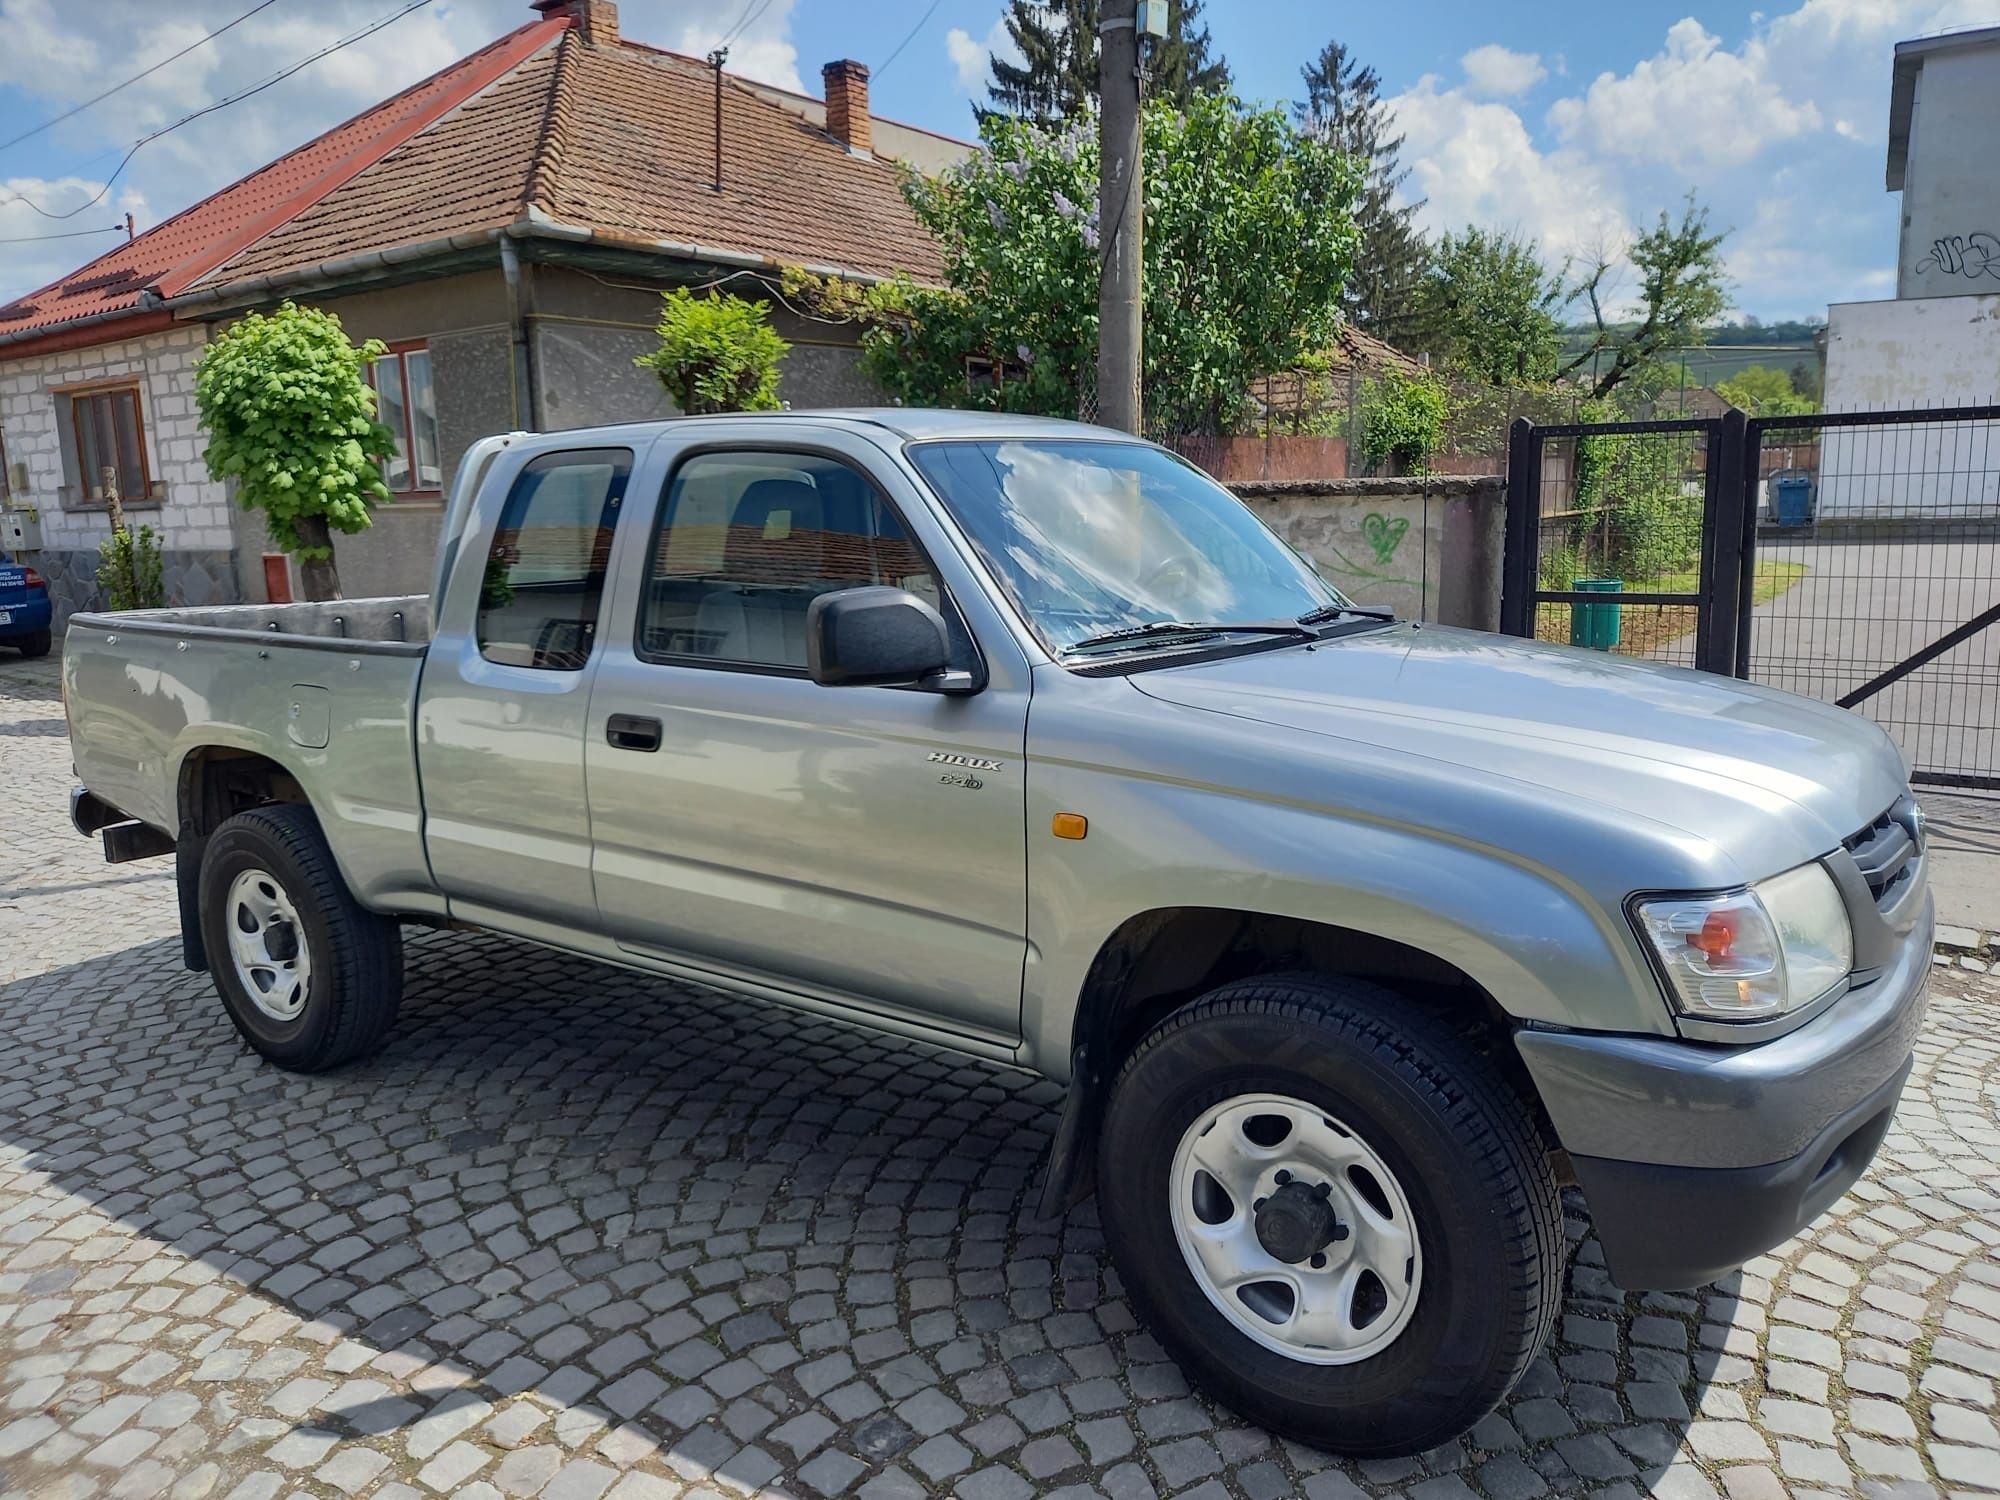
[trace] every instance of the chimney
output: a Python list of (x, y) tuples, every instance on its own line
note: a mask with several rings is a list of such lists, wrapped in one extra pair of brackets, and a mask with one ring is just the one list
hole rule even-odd
[(849, 58), (826, 64), (822, 70), (825, 93), (826, 130), (854, 154), (872, 155), (872, 135), (868, 93), (869, 70), (866, 65)]
[(531, 8), (548, 18), (569, 18), (583, 41), (592, 45), (613, 46), (619, 43), (618, 11), (614, 0), (531, 0)]

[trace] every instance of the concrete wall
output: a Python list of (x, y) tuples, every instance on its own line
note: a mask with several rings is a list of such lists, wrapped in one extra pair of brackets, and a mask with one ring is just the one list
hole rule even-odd
[[(1839, 304), (1829, 308), (1824, 406), (1830, 412), (1905, 409), (1991, 403), (2000, 398), (2000, 291), (1995, 294)], [(2000, 423), (1951, 423), (1827, 430), (1820, 440), (1817, 516), (1824, 520), (1871, 518), (1980, 518), (2000, 515), (2000, 475), (1991, 458), (2000, 451)]]
[(2000, 138), (2000, 44), (1929, 53), (1918, 75), (1903, 193), (1897, 293), (1900, 298), (1938, 297), (2000, 291), (2000, 173), (1995, 172), (1994, 149)]
[(1497, 476), (1444, 478), (1371, 478), (1284, 482), (1237, 482), (1228, 486), (1295, 548), (1311, 559), (1325, 577), (1356, 603), (1387, 606), (1399, 616), (1487, 630), (1498, 629), (1505, 512), (1504, 480)]
[(208, 479), (193, 395), (194, 367), (207, 340), (207, 329), (192, 325), (81, 349), (0, 361), (0, 431), (9, 463), (25, 467), (27, 483), (10, 497), (15, 508), (32, 507), (39, 512), (44, 548), (28, 558), (49, 580), (60, 627), (71, 611), (102, 604), (95, 580), (99, 544), (111, 533), (107, 507), (84, 498), (76, 459), (58, 412), (67, 387), (131, 380), (138, 387), (143, 436), (153, 487), (150, 499), (126, 503), (129, 522), (153, 527), (160, 536), (170, 604), (233, 603), (239, 596), (231, 561), (231, 506), (224, 487)]

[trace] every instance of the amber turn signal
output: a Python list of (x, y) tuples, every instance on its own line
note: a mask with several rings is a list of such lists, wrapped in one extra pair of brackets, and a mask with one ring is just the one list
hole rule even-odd
[(1086, 837), (1088, 826), (1086, 816), (1067, 812), (1060, 812), (1055, 814), (1052, 820), (1052, 833), (1058, 838), (1078, 840)]

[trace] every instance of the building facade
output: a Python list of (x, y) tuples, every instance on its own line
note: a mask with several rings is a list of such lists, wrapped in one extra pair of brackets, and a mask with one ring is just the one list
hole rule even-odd
[[(2000, 402), (2000, 154), (2000, 26), (1904, 41), (1895, 48), (1885, 186), (1901, 196), (1895, 299), (1833, 304), (1827, 319), (1824, 407), (1836, 412), (1951, 408)], [(1970, 455), (1991, 450), (2000, 434), (1990, 422), (1828, 430), (1822, 437), (1817, 515), (1824, 520), (1983, 520), (2000, 516), (2000, 476)]]

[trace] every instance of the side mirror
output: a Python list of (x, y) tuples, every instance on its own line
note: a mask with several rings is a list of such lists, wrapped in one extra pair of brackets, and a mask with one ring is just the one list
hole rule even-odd
[(906, 590), (885, 586), (867, 586), (829, 592), (813, 599), (806, 614), (806, 650), (809, 675), (814, 682), (829, 686), (910, 686), (946, 677), (951, 662), (946, 622), (936, 609)]

